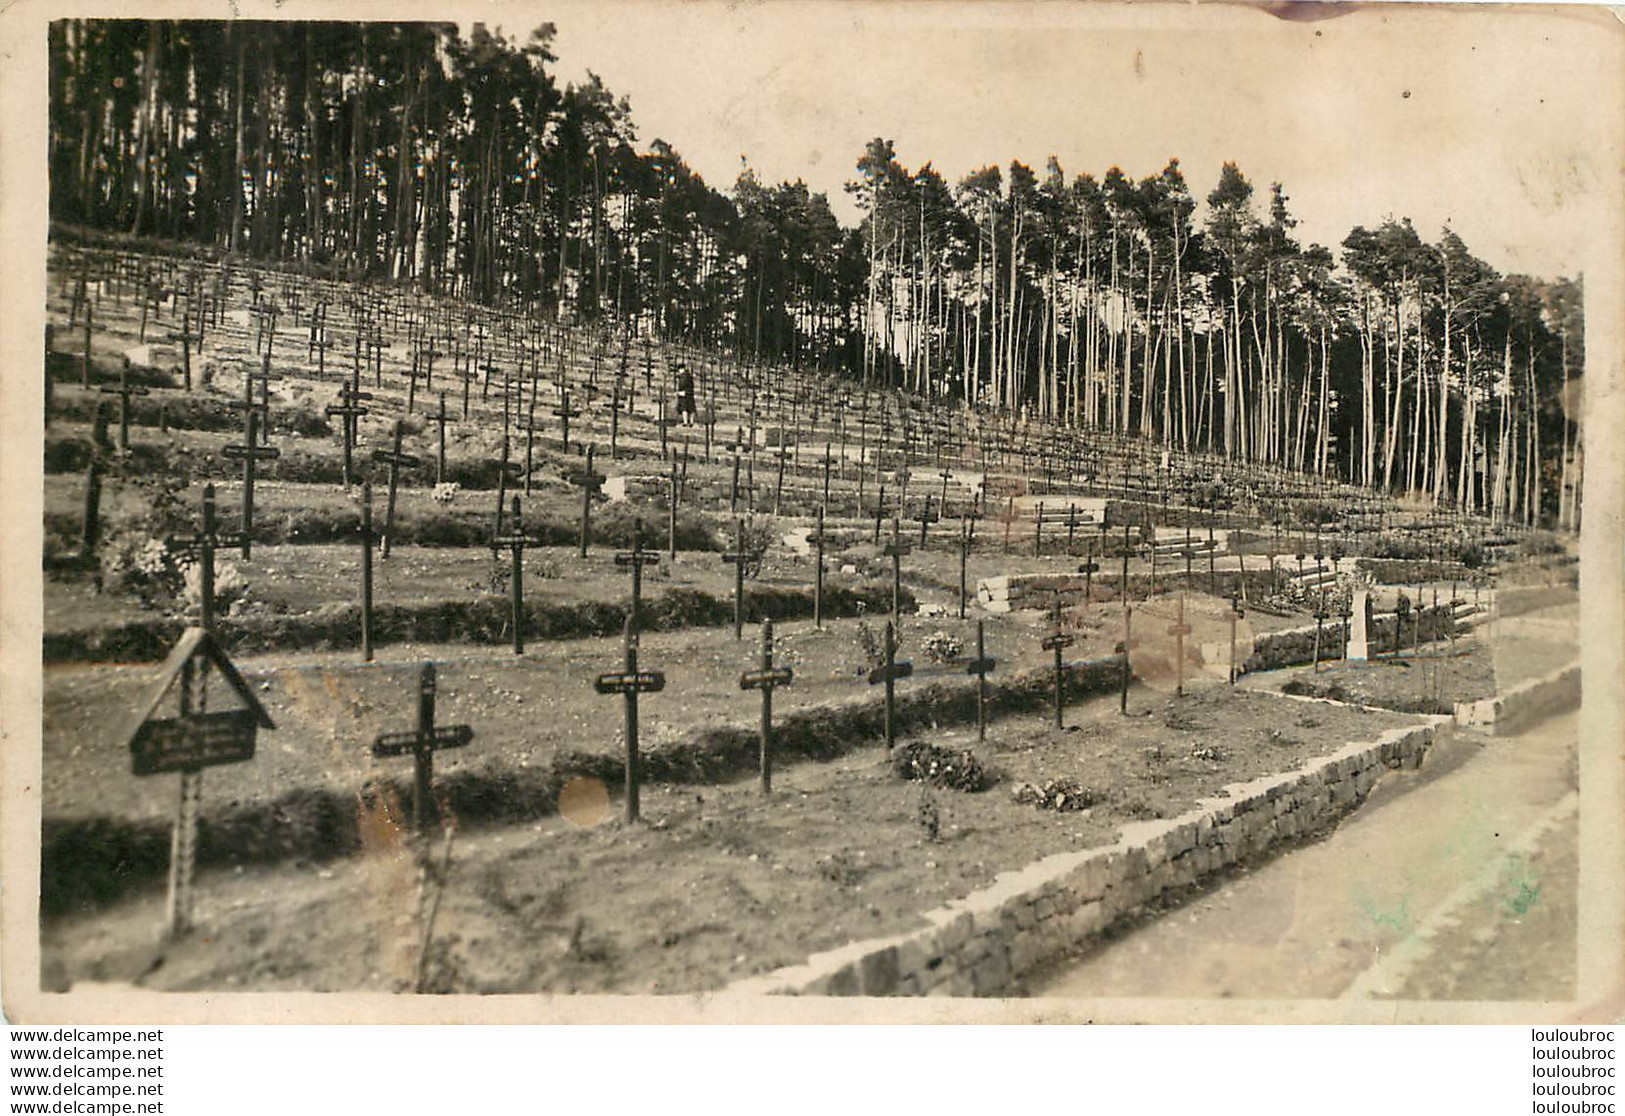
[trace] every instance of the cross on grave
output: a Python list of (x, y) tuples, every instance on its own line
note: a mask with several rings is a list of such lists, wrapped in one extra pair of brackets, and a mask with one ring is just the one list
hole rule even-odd
[(317, 356), (319, 376), (325, 376), (325, 353), (336, 344), (324, 326), (313, 326), (311, 338), (307, 347), (307, 360), (309, 354), (309, 350), (314, 349)]
[(372, 393), (358, 390), (348, 380), (340, 386), (340, 402), (325, 407), (326, 418), (341, 417), (341, 434), (343, 445), (343, 482), (346, 489), (351, 485), (353, 475), (352, 462), (359, 418), (369, 413), (367, 408), (360, 404), (373, 398)]
[(181, 341), (183, 349), (183, 380), (185, 391), (192, 391), (192, 377), (191, 360), (193, 343), (196, 342), (201, 353), (202, 334), (200, 317), (200, 331), (195, 334), (192, 330), (192, 312), (190, 308), (183, 312), (182, 328), (169, 334), (170, 339)]
[(1229, 618), (1230, 653), (1229, 670), (1229, 682), (1233, 687), (1238, 677), (1236, 654), (1237, 626), (1240, 620), (1244, 618), (1245, 612), (1241, 602), (1241, 596), (1239, 591), (1231, 596)]
[(965, 618), (968, 596), (968, 579), (967, 575), (968, 555), (974, 542), (975, 522), (974, 516), (962, 517), (958, 541), (959, 559), (959, 606), (958, 613), (960, 620)]
[(507, 548), (511, 553), (510, 583), (511, 605), (511, 621), (513, 632), (513, 648), (516, 655), (524, 654), (523, 630), (524, 610), (522, 581), (523, 577), (523, 553), (525, 549), (541, 545), (540, 540), (523, 534), (520, 496), (514, 495), (511, 502), (511, 520), (508, 533), (495, 535), (490, 543), (494, 558), (498, 549)]
[(582, 487), (582, 504), (579, 535), (579, 557), (585, 559), (590, 541), (590, 528), (591, 508), (593, 495), (601, 489), (606, 479), (605, 475), (594, 472), (593, 465), (595, 447), (589, 444), (586, 448), (585, 466), (583, 470), (565, 473), (566, 482)]
[(771, 793), (772, 694), (776, 686), (793, 684), (793, 672), (790, 667), (773, 667), (773, 639), (771, 619), (764, 619), (761, 628), (760, 664), (758, 670), (741, 672), (739, 681), (741, 690), (760, 689), (762, 697), (759, 737), (760, 787), (764, 795)]
[[(208, 628), (187, 628), (159, 669), (158, 676), (123, 735), (132, 757), (132, 772), (137, 778), (173, 772), (180, 773), (179, 796), (172, 831), (166, 910), (166, 938), (178, 938), (192, 929), (192, 894), (195, 869), (198, 819), (201, 807), (201, 774), (205, 767), (252, 760), (258, 730), (276, 728), (273, 721)], [(238, 705), (214, 711), (208, 710), (208, 675), (210, 667), (221, 676)], [(154, 719), (154, 713), (178, 681), (178, 716)]]
[(600, 694), (622, 694), (625, 705), (626, 760), (625, 764), (626, 822), (631, 823), (639, 821), (640, 758), (638, 742), (638, 698), (640, 693), (657, 693), (663, 690), (666, 680), (663, 672), (638, 668), (639, 631), (635, 614), (629, 614), (625, 623), (623, 642), (624, 650), (624, 667), (621, 672), (600, 674), (595, 681), (595, 689)]
[(1316, 630), (1313, 648), (1312, 671), (1317, 674), (1320, 669), (1320, 655), (1323, 624), (1329, 615), (1323, 594), (1313, 614), (1316, 621)]
[(91, 388), (92, 358), (92, 332), (93, 304), (87, 304), (85, 308), (85, 316), (83, 336), (83, 354), (81, 366), (81, 386), (86, 389)]
[(919, 548), (923, 551), (927, 544), (927, 533), (929, 524), (939, 521), (941, 517), (939, 513), (933, 511), (931, 494), (927, 493), (924, 508), (919, 516), (920, 530), (920, 537)]
[(1064, 669), (1063, 649), (1075, 643), (1075, 636), (1062, 632), (1060, 598), (1057, 592), (1052, 607), (1052, 624), (1051, 633), (1042, 640), (1041, 647), (1045, 650), (1052, 650), (1054, 654), (1053, 678), (1054, 716), (1056, 728), (1063, 728), (1063, 701), (1062, 686)]
[(420, 462), (416, 456), (402, 453), (403, 421), (397, 418), (393, 424), (392, 450), (375, 450), (372, 456), (373, 463), (388, 465), (389, 471), (384, 530), (380, 557), (386, 561), (389, 557), (393, 534), (393, 522), (397, 498), (399, 469), (419, 466)]
[(105, 394), (120, 396), (119, 431), (119, 446), (122, 451), (127, 451), (129, 447), (130, 401), (132, 396), (145, 396), (151, 394), (149, 389), (131, 385), (128, 380), (130, 365), (129, 359), (125, 358), (120, 369), (118, 386), (103, 385), (99, 390)]
[(675, 561), (678, 551), (678, 510), (681, 497), (682, 481), (679, 474), (679, 465), (674, 455), (671, 464), (668, 497), (668, 541), (669, 557)]
[(578, 409), (570, 407), (569, 392), (566, 390), (561, 393), (561, 406), (552, 409), (551, 413), (560, 419), (561, 431), (561, 448), (566, 451), (570, 449), (569, 430), (570, 418), (578, 417), (582, 412)]
[(632, 571), (632, 600), (628, 616), (641, 627), (641, 596), (642, 568), (645, 564), (658, 565), (660, 558), (659, 552), (645, 550), (643, 546), (643, 531), (641, 518), (634, 518), (632, 550), (617, 552), (614, 556), (614, 563), (618, 566), (630, 566)]
[(869, 671), (868, 680), (870, 685), (885, 683), (884, 699), (883, 730), (886, 747), (890, 752), (895, 740), (895, 681), (912, 676), (913, 670), (912, 662), (895, 660), (896, 649), (895, 628), (893, 622), (887, 622), (883, 636), (883, 664)]
[(438, 410), (429, 418), (438, 425), (436, 468), (435, 481), (437, 485), (444, 482), (446, 449), (446, 427), (449, 422), (453, 422), (446, 409), (446, 394), (442, 391), (439, 396)]
[(832, 456), (830, 444), (826, 442), (824, 455), (818, 460), (823, 469), (823, 503), (826, 507), (829, 501), (831, 472), (831, 467), (835, 460)]
[(1185, 620), (1185, 594), (1181, 591), (1178, 604), (1178, 620), (1167, 628), (1167, 633), (1176, 637), (1176, 696), (1183, 696), (1183, 687), (1185, 656), (1184, 652), (1185, 637), (1191, 633), (1191, 627)]
[(911, 546), (900, 541), (900, 518), (893, 517), (892, 541), (882, 549), (882, 554), (892, 559), (893, 574), (892, 611), (893, 623), (898, 622), (900, 618), (901, 584), (901, 558), (912, 551)]
[(987, 656), (985, 650), (985, 622), (978, 619), (976, 656), (967, 662), (967, 673), (977, 677), (977, 713), (978, 741), (985, 741), (986, 719), (986, 675), (994, 670), (997, 660)]
[(1086, 542), (1086, 560), (1078, 566), (1078, 572), (1085, 573), (1085, 606), (1092, 604), (1092, 575), (1099, 570), (1099, 563), (1094, 560), (1094, 539), (1092, 535)]
[(215, 567), (215, 553), (218, 548), (240, 545), (241, 540), (238, 534), (222, 532), (217, 523), (216, 491), (213, 484), (206, 484), (202, 499), (202, 529), (198, 534), (168, 540), (167, 545), (173, 551), (196, 554), (199, 562), (200, 584), (201, 627), (209, 632), (213, 630)]
[(822, 630), (823, 624), (823, 600), (825, 568), (824, 561), (825, 538), (824, 534), (825, 508), (821, 505), (817, 510), (814, 538), (815, 552), (815, 573), (814, 612), (815, 628)]
[(744, 519), (736, 519), (735, 548), (732, 552), (726, 552), (720, 557), (723, 562), (733, 564), (735, 572), (734, 617), (734, 632), (736, 640), (742, 638), (744, 576), (746, 565), (761, 558), (761, 552), (747, 551), (744, 526)]
[(505, 432), (502, 439), (502, 448), (498, 468), (498, 484), (496, 500), (494, 533), (501, 533), (509, 485), (519, 483), (519, 467), (510, 460), (510, 440)]
[(473, 739), (473, 729), (467, 724), (435, 725), (435, 711), (437, 688), (436, 668), (434, 662), (425, 662), (420, 669), (418, 691), (418, 713), (416, 729), (378, 734), (370, 748), (373, 758), (387, 758), (410, 754), (414, 757), (414, 774), (412, 804), (412, 832), (421, 837), (426, 833), (434, 812), (432, 793), (433, 756), (436, 751), (467, 746)]
[(241, 540), (241, 555), (244, 560), (251, 559), (254, 499), (254, 488), (257, 470), (257, 463), (261, 460), (275, 460), (280, 457), (280, 449), (255, 443), (259, 414), (251, 409), (248, 413), (244, 444), (229, 444), (223, 447), (222, 454), (229, 460), (241, 461), (243, 466)]

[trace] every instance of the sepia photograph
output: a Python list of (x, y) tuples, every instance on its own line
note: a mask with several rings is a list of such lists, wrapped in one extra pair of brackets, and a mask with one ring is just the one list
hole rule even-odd
[(931, 996), (1004, 1020), (1269, 1021), (1523, 1021), (1621, 1012), (1620, 453), (1621, 82), (1619, 21), (1604, 9), (822, 2), (634, 2), (374, 9), (289, 5), (42, 18), (8, 42), (25, 62), (8, 89), (8, 220), (5, 381), (7, 618), (5, 883), (7, 1014), (91, 1019), (133, 1001), (164, 1015), (225, 993), (239, 1022), (291, 993), (305, 1014), (375, 1021), (529, 997), (562, 1019), (574, 1002), (761, 1021), (840, 999), (848, 1022)]

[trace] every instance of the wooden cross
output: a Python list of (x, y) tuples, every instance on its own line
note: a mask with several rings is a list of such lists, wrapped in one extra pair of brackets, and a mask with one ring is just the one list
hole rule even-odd
[(617, 552), (614, 556), (614, 563), (618, 566), (630, 566), (632, 571), (632, 600), (629, 616), (641, 628), (641, 594), (642, 568), (645, 564), (658, 565), (660, 558), (659, 553), (643, 549), (643, 531), (641, 518), (635, 518), (634, 522), (632, 550)]
[(510, 584), (511, 606), (511, 620), (513, 632), (513, 647), (515, 655), (524, 654), (523, 630), (524, 610), (522, 581), (523, 575), (523, 550), (541, 545), (539, 540), (524, 534), (522, 525), (520, 496), (514, 495), (511, 502), (511, 520), (507, 534), (494, 535), (491, 544), (494, 558), (497, 549), (507, 548), (511, 553)]
[(883, 731), (886, 746), (889, 752), (895, 742), (895, 681), (912, 676), (913, 668), (911, 661), (899, 661), (895, 659), (896, 650), (895, 629), (893, 623), (887, 622), (883, 637), (883, 663), (869, 672), (868, 681), (870, 685), (885, 683), (884, 698)]
[(758, 670), (741, 672), (740, 681), (741, 690), (759, 689), (762, 697), (759, 737), (760, 789), (764, 795), (771, 793), (771, 748), (772, 728), (771, 719), (773, 689), (781, 685), (789, 685), (794, 681), (791, 667), (773, 667), (773, 640), (771, 619), (764, 619), (761, 628), (760, 666)]
[(570, 407), (569, 392), (566, 390), (561, 393), (561, 403), (559, 407), (552, 409), (551, 413), (560, 419), (561, 427), (561, 445), (563, 450), (568, 451), (570, 447), (569, 432), (570, 419), (581, 414), (580, 410)]
[(367, 408), (360, 404), (373, 398), (371, 393), (358, 390), (348, 380), (340, 386), (340, 403), (328, 405), (325, 409), (326, 418), (340, 417), (342, 421), (341, 435), (343, 444), (343, 483), (347, 489), (352, 482), (352, 463), (359, 418), (369, 413)]
[[(1185, 637), (1191, 633), (1192, 629), (1185, 619), (1185, 594), (1181, 591), (1178, 604), (1178, 618), (1175, 624), (1168, 626), (1167, 633), (1176, 637), (1176, 696), (1183, 696), (1183, 686), (1185, 657), (1184, 653)], [(1317, 649), (1318, 647), (1318, 629), (1317, 631)]]
[(324, 326), (320, 326), (313, 324), (311, 338), (307, 347), (307, 360), (310, 349), (314, 349), (317, 355), (319, 376), (325, 376), (325, 352), (333, 346), (334, 342)]
[(968, 579), (967, 575), (968, 555), (974, 542), (975, 520), (972, 516), (962, 518), (959, 536), (959, 619), (965, 619), (968, 595)]
[(420, 836), (425, 835), (434, 813), (432, 793), (433, 755), (438, 750), (468, 746), (474, 737), (471, 727), (465, 724), (436, 726), (435, 721), (437, 686), (436, 668), (433, 662), (425, 662), (420, 669), (417, 725), (415, 729), (377, 734), (370, 751), (376, 759), (411, 754), (414, 759), (414, 778), (412, 802), (413, 832)]
[(986, 675), (994, 670), (998, 661), (987, 656), (985, 650), (985, 622), (978, 619), (976, 656), (967, 662), (967, 673), (977, 677), (977, 711), (978, 741), (985, 741), (986, 719)]
[(195, 535), (168, 540), (170, 550), (196, 554), (199, 561), (200, 579), (201, 615), (200, 626), (206, 631), (212, 631), (214, 626), (215, 553), (218, 548), (241, 545), (240, 534), (223, 532), (217, 522), (216, 490), (212, 483), (204, 486), (202, 502), (202, 530)]
[(199, 332), (194, 333), (191, 327), (193, 311), (189, 308), (183, 312), (182, 329), (170, 332), (171, 340), (181, 340), (183, 348), (183, 381), (185, 390), (192, 391), (192, 382), (191, 356), (193, 343), (197, 342), (201, 353), (201, 318)]
[(1230, 648), (1229, 675), (1229, 682), (1233, 687), (1238, 677), (1238, 673), (1236, 656), (1237, 634), (1237, 626), (1240, 620), (1244, 618), (1245, 612), (1241, 602), (1241, 597), (1239, 591), (1232, 595), (1230, 603), (1229, 624)]
[(508, 435), (503, 433), (501, 456), (498, 467), (498, 484), (495, 514), (495, 533), (501, 533), (509, 484), (517, 484), (519, 479), (519, 467), (510, 460), (510, 443)]
[(892, 541), (881, 550), (883, 555), (891, 558), (893, 570), (892, 615), (894, 624), (900, 620), (901, 585), (901, 558), (912, 551), (912, 547), (902, 542), (900, 536), (900, 518), (893, 517)]
[(825, 508), (821, 506), (817, 509), (814, 539), (815, 545), (815, 578), (814, 611), (815, 627), (821, 631), (823, 624), (824, 559), (825, 538), (824, 533)]
[(403, 421), (397, 418), (393, 423), (392, 450), (375, 450), (372, 456), (373, 463), (388, 465), (389, 471), (384, 531), (381, 548), (381, 558), (385, 560), (389, 557), (393, 534), (393, 522), (397, 498), (399, 469), (419, 466), (420, 462), (416, 456), (402, 453)]
[(254, 498), (254, 487), (258, 461), (263, 460), (275, 460), (280, 457), (280, 449), (255, 443), (259, 413), (251, 409), (248, 413), (244, 443), (223, 446), (222, 453), (227, 459), (241, 461), (243, 466), (241, 545), (241, 557), (246, 560), (251, 558)]
[(939, 521), (941, 517), (939, 513), (932, 510), (932, 496), (927, 492), (924, 508), (919, 517), (920, 527), (920, 539), (919, 546), (922, 551), (927, 547), (927, 533), (929, 524)]
[(566, 473), (567, 482), (582, 487), (582, 502), (579, 537), (579, 557), (585, 559), (590, 539), (590, 525), (592, 498), (603, 487), (606, 477), (593, 471), (594, 446), (588, 444), (586, 448), (585, 467), (583, 471)]
[(746, 547), (744, 520), (740, 517), (736, 522), (735, 549), (722, 555), (721, 560), (734, 566), (735, 572), (734, 616), (734, 632), (736, 640), (742, 638), (744, 577), (746, 565), (761, 558), (761, 553), (748, 551)]
[(1078, 570), (1085, 574), (1085, 606), (1092, 604), (1092, 575), (1099, 570), (1099, 563), (1094, 560), (1094, 539), (1092, 535), (1086, 542), (1086, 560), (1078, 566)]
[(362, 484), (360, 527), (362, 594), (361, 635), (361, 649), (364, 662), (370, 662), (374, 659), (373, 644), (373, 558), (374, 536), (372, 514), (372, 488), (369, 480)]
[(831, 467), (835, 460), (831, 454), (831, 446), (826, 441), (825, 451), (820, 461), (823, 468), (823, 505), (828, 506), (830, 491)]
[(621, 672), (600, 674), (595, 681), (595, 689), (600, 694), (620, 694), (624, 697), (626, 754), (625, 770), (626, 822), (633, 823), (640, 819), (639, 796), (641, 777), (638, 738), (638, 699), (640, 693), (656, 693), (662, 691), (666, 681), (663, 672), (638, 668), (639, 630), (635, 614), (629, 614), (625, 623), (623, 642), (624, 648), (624, 667)]
[(120, 450), (129, 450), (130, 401), (132, 396), (145, 396), (150, 394), (149, 389), (131, 385), (128, 380), (130, 363), (127, 357), (120, 367), (119, 381), (117, 387), (104, 385), (99, 389), (102, 393), (120, 396), (119, 444)]
[(1063, 728), (1063, 679), (1064, 673), (1063, 650), (1075, 642), (1075, 636), (1063, 632), (1060, 596), (1057, 591), (1052, 606), (1052, 632), (1041, 641), (1042, 649), (1053, 651), (1053, 699), (1055, 728)]
[(438, 410), (430, 417), (430, 421), (437, 423), (438, 430), (435, 483), (439, 484), (444, 482), (446, 450), (446, 427), (449, 422), (455, 421), (450, 418), (446, 409), (446, 397), (445, 392), (440, 392)]

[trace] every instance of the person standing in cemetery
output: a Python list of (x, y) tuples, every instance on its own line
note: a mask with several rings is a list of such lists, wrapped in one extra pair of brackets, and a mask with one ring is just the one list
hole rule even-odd
[(694, 377), (685, 364), (680, 362), (677, 366), (677, 387), (679, 415), (684, 426), (693, 426), (696, 414)]

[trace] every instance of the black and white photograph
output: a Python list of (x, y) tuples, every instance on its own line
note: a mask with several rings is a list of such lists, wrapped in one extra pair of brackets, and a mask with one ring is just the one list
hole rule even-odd
[(131, 996), (148, 1011), (254, 1021), (257, 1001), (370, 1021), (530, 998), (561, 1020), (586, 1003), (710, 1017), (951, 1020), (934, 997), (981, 1020), (1436, 1022), (1583, 1018), (1621, 1012), (1621, 327), (1620, 21), (1603, 9), (928, 2), (570, 3), (366, 10), (291, 4), (52, 16), (7, 43), (27, 63), (10, 85), (6, 181), (35, 192), (8, 196), (5, 399), (6, 625), (6, 1005), (12, 1018), (93, 1019)]

